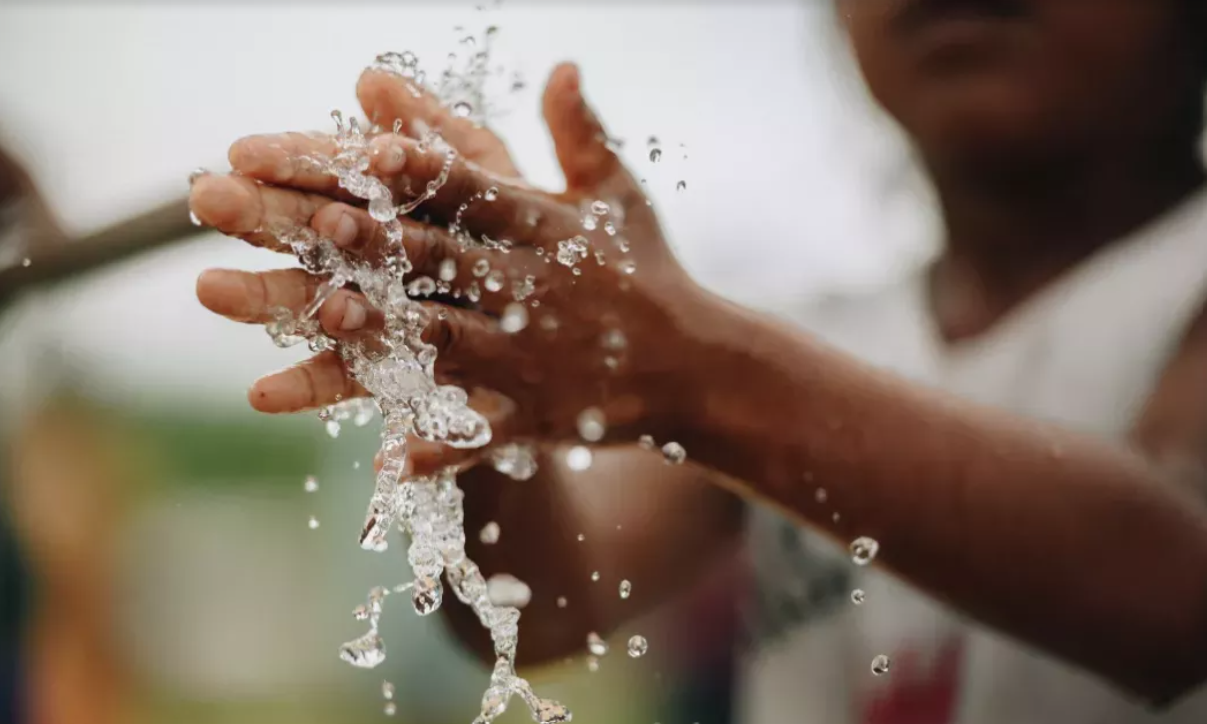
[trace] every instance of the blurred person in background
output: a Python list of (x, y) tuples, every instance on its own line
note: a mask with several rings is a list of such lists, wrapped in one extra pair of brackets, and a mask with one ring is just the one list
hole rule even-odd
[[(14, 407), (5, 425), (6, 438), (0, 453), (0, 689), (0, 722), (94, 722), (98, 724), (128, 720), (128, 681), (112, 628), (115, 580), (115, 549), (121, 524), (122, 494), (129, 478), (129, 469), (121, 461), (124, 453), (103, 412), (80, 401), (67, 391), (25, 407), (29, 389), (12, 389), (4, 402)], [(30, 265), (30, 257), (49, 257), (70, 241), (24, 167), (0, 147), (0, 282), (6, 270)], [(16, 289), (0, 284), (0, 315), (20, 297)], [(41, 373), (51, 378), (49, 359), (42, 359)], [(0, 317), (0, 324), (11, 325), (11, 318)]]
[[(516, 484), (483, 465), (464, 471), (467, 531), (496, 520), (505, 534), (496, 547), (469, 546), (485, 572), (512, 572), (532, 587), (520, 655), (531, 663), (580, 651), (588, 631), (616, 631), (635, 615), (675, 596), (742, 542), (753, 552), (755, 637), (743, 673), (743, 724), (790, 721), (851, 723), (1202, 722), (1207, 714), (1207, 581), (1207, 207), (1199, 149), (1207, 71), (1207, 2), (1188, 0), (836, 0), (871, 93), (907, 132), (938, 194), (945, 230), (943, 250), (924, 272), (874, 294), (813, 309), (784, 310), (794, 325), (741, 309), (698, 288), (677, 265), (637, 184), (608, 148), (602, 128), (583, 100), (575, 67), (559, 66), (548, 83), (543, 108), (569, 188), (554, 195), (524, 185), (501, 141), (379, 71), (362, 75), (357, 92), (369, 118), (385, 127), (435, 125), (462, 156), (446, 186), (423, 209), (432, 225), (405, 219), (415, 273), (435, 277), (441, 259), (456, 258), (461, 279), (481, 257), (513, 279), (535, 276), (539, 306), (526, 330), (507, 336), (494, 321), (510, 296), (496, 293), (430, 322), (441, 378), (469, 388), (494, 425), (495, 441), (536, 440), (547, 450), (577, 439), (575, 418), (595, 406), (607, 415), (607, 435), (588, 472), (573, 474), (548, 454), (536, 479)], [(191, 205), (202, 221), (257, 245), (274, 246), (269, 229), (303, 223), (372, 260), (383, 241), (372, 218), (299, 157), (332, 152), (331, 140), (294, 134), (243, 139), (230, 149), (235, 176), (206, 176), (193, 187)], [(255, 274), (212, 269), (198, 280), (204, 305), (235, 320), (262, 324), (276, 305), (302, 310), (319, 280), (295, 269)], [(265, 412), (292, 412), (362, 393), (332, 352), (257, 381), (250, 401)], [(441, 159), (388, 132), (374, 139), (373, 170), (402, 196), (436, 174)], [(354, 290), (344, 290), (320, 310), (323, 328), (342, 339), (376, 332), (382, 319)], [(460, 255), (447, 227), (463, 198), (497, 185), (497, 201), (469, 206), (462, 221), (472, 233), (516, 242), (510, 255), (479, 249)], [(582, 229), (580, 203), (607, 200), (632, 248), (636, 272), (628, 275), (605, 232)], [(608, 257), (576, 277), (536, 254), (580, 233)], [(673, 467), (630, 443), (642, 434), (683, 443), (694, 466)], [(843, 544), (861, 535), (880, 542), (876, 570), (853, 567)], [(467, 610), (445, 606), (452, 627), (483, 653), (490, 646)], [(451, 451), (429, 447), (414, 454), (423, 468), (466, 462)], [(594, 569), (633, 582), (630, 600), (589, 580)], [(889, 654), (892, 669), (878, 678), (868, 670), (877, 654)], [(624, 349), (601, 349), (614, 328), (624, 331)]]

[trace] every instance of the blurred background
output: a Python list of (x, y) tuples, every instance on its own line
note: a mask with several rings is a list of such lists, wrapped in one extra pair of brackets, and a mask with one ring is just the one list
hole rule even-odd
[[(383, 722), (381, 681), (396, 684), (397, 720), (433, 724), (472, 720), (487, 673), (451, 643), (440, 625), (388, 602), (383, 628), (390, 658), (370, 673), (340, 663), (336, 647), (364, 629), (349, 613), (371, 586), (407, 579), (403, 557), (362, 553), (355, 541), (371, 484), (376, 427), (346, 428), (334, 439), (314, 417), (269, 418), (248, 409), (244, 391), (255, 377), (297, 360), (301, 351), (275, 349), (260, 328), (233, 325), (205, 312), (193, 297), (194, 278), (206, 267), (274, 268), (290, 261), (189, 225), (184, 198), (191, 169), (224, 170), (227, 145), (247, 133), (329, 128), (332, 108), (354, 111), (356, 75), (379, 52), (413, 50), (422, 60), (443, 59), (466, 33), (497, 24), (496, 60), (525, 79), (524, 89), (506, 94), (497, 126), (532, 181), (556, 187), (561, 180), (538, 113), (542, 79), (563, 58), (580, 63), (586, 90), (636, 173), (643, 176), (685, 265), (710, 287), (750, 305), (782, 310), (834, 292), (874, 285), (907, 271), (927, 254), (935, 225), (930, 200), (897, 133), (867, 100), (828, 2), (503, 3), (499, 8), (432, 2), (164, 5), (0, 4), (0, 624), (0, 721), (236, 723)], [(632, 661), (617, 647), (594, 674), (580, 658), (536, 675), (543, 692), (570, 704), (578, 722), (728, 722), (726, 662), (683, 643), (710, 625), (708, 609), (689, 599), (642, 624), (652, 654)], [(645, 156), (647, 137), (659, 137), (665, 154), (656, 166)], [(320, 481), (317, 493), (302, 490), (308, 474)]]

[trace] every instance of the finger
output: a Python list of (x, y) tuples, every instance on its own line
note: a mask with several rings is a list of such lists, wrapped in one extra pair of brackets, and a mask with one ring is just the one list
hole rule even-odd
[[(533, 285), (523, 295), (540, 297), (546, 287), (548, 265), (528, 247), (517, 247), (508, 252), (467, 245), (446, 230), (407, 218), (402, 218), (403, 233), (402, 244), (412, 268), (409, 278), (424, 276), (447, 283), (455, 290), (465, 293), (476, 285), (480, 296), (474, 295), (481, 308), (497, 315), (514, 299), (513, 290), (519, 285)], [(322, 236), (333, 239), (338, 246), (360, 255), (372, 264), (380, 265), (389, 254), (396, 254), (385, 234), (382, 226), (363, 209), (337, 202), (320, 209), (311, 220), (311, 227)]]
[(574, 64), (564, 63), (555, 68), (547, 84), (543, 98), (543, 112), (570, 191), (595, 190), (603, 185), (628, 176), (618, 158), (607, 146), (607, 135), (601, 123), (582, 95), (579, 71)]
[(259, 134), (240, 138), (228, 149), (228, 160), (234, 172), (265, 183), (312, 191), (346, 200), (355, 200), (355, 197), (339, 186), (338, 179), (327, 170), (327, 164), (339, 151), (333, 136), (320, 133), (287, 132), (272, 134)]
[(435, 130), (465, 158), (496, 174), (506, 177), (516, 177), (520, 175), (505, 145), (497, 135), (467, 119), (454, 117), (442, 103), (423, 87), (397, 73), (388, 70), (379, 56), (379, 67), (366, 70), (357, 84), (357, 96), (369, 120), (390, 129), (396, 120), (402, 121), (402, 131), (415, 138), (421, 138), (426, 127)]
[(229, 175), (206, 175), (197, 179), (190, 192), (189, 202), (190, 208), (200, 221), (228, 235), (243, 239), (255, 245), (280, 251), (291, 251), (280, 239), (282, 233), (305, 225), (317, 210), (331, 203), (331, 199), (325, 196), (262, 185), (249, 178)]
[[(515, 418), (515, 404), (502, 394), (482, 388), (476, 388), (470, 393), (469, 406), (484, 416), (490, 424), (492, 432), (491, 448), (468, 449), (453, 448), (413, 436), (408, 438), (408, 474), (429, 475), (451, 465), (465, 468), (490, 455), (490, 449), (510, 440), (512, 423)], [(379, 451), (374, 458), (375, 470), (380, 471), (384, 461), (384, 455)]]
[[(578, 232), (579, 213), (557, 200), (514, 179), (505, 179), (461, 158), (446, 148), (423, 146), (413, 139), (390, 133), (374, 137), (369, 145), (370, 171), (391, 189), (396, 203), (423, 203), (418, 209), (478, 238), (485, 236), (496, 241), (550, 247)], [(321, 157), (332, 152), (331, 141), (302, 134), (285, 134), (278, 136), (254, 136), (241, 139), (231, 148), (230, 161), (236, 172), (263, 183), (348, 199), (335, 176), (308, 168), (312, 165), (283, 163), (280, 154), (293, 153), (303, 157)]]
[(503, 363), (508, 356), (509, 336), (500, 330), (497, 322), (483, 313), (429, 302), (424, 302), (422, 306), (429, 312), (429, 321), (422, 334), (423, 341), (434, 346), (437, 350), (436, 369), (438, 373), (464, 383), (467, 379), (475, 385), (486, 384), (486, 379), (495, 375), (489, 371)]
[(367, 396), (365, 390), (348, 375), (342, 361), (337, 352), (327, 351), (282, 371), (265, 376), (254, 383), (248, 394), (249, 402), (255, 410), (268, 413), (288, 413), (317, 408), (355, 397)]
[[(237, 270), (211, 269), (202, 273), (197, 282), (197, 296), (205, 308), (234, 320), (247, 323), (264, 324), (274, 320), (274, 309), (285, 308), (297, 314), (309, 306), (323, 280), (300, 269), (288, 269), (254, 273)], [(338, 290), (319, 308), (318, 317), (322, 329), (330, 336), (345, 339), (376, 333), (384, 327), (383, 315), (359, 293), (348, 290)]]

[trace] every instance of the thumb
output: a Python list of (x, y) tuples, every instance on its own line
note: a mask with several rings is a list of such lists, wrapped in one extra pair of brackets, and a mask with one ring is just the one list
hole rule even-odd
[(562, 63), (554, 69), (547, 84), (543, 99), (543, 112), (555, 146), (555, 150), (567, 182), (568, 190), (590, 189), (598, 186), (613, 176), (621, 167), (619, 159), (606, 145), (607, 137), (597, 117), (587, 105), (581, 93), (579, 71), (573, 63)]

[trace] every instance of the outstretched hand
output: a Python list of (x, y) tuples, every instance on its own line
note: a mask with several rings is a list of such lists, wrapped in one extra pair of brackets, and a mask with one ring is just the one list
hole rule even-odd
[[(387, 129), (400, 120), (402, 133), (383, 133), (371, 138), (371, 171), (391, 189), (396, 204), (408, 201), (441, 173), (445, 155), (426, 149), (416, 138), (425, 127), (435, 129), (459, 154), (440, 190), (402, 222), (412, 278), (446, 279), (455, 268), (451, 286), (476, 301), (470, 307), (440, 305), (425, 334), (438, 350), (436, 372), (440, 379), (475, 391), (473, 402), (491, 419), (497, 442), (516, 437), (556, 441), (575, 437), (575, 419), (584, 408), (598, 407), (606, 417), (610, 440), (634, 440), (641, 433), (670, 433), (687, 414), (697, 381), (691, 373), (699, 356), (691, 344), (708, 320), (711, 298), (697, 287), (674, 260), (643, 191), (609, 147), (602, 126), (582, 98), (577, 68), (564, 64), (553, 71), (544, 95), (543, 110), (567, 184), (565, 192), (549, 193), (524, 183), (502, 140), (488, 130), (449, 113), (433, 96), (414, 92), (408, 81), (382, 70), (367, 70), (357, 85), (358, 97), (369, 119)], [(290, 133), (242, 138), (230, 148), (231, 175), (206, 175), (195, 182), (189, 203), (200, 221), (259, 246), (288, 252), (277, 233), (306, 225), (344, 250), (374, 263), (384, 262), (385, 238), (379, 222), (310, 159), (334, 155), (334, 138), (318, 134)], [(256, 273), (209, 269), (198, 279), (197, 296), (207, 308), (237, 321), (266, 324), (278, 306), (301, 312), (323, 280), (297, 268)], [(338, 354), (329, 351), (257, 381), (249, 394), (253, 407), (266, 412), (292, 412), (324, 406), (365, 392), (347, 373)], [(339, 341), (377, 333), (383, 318), (358, 291), (345, 288), (322, 305), (317, 317), (324, 331)], [(494, 243), (465, 245), (463, 236)]]

